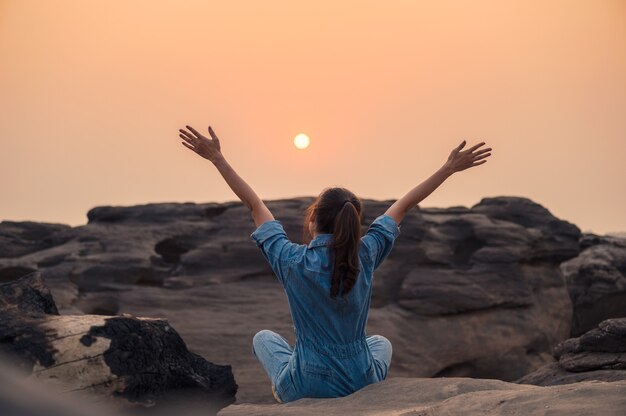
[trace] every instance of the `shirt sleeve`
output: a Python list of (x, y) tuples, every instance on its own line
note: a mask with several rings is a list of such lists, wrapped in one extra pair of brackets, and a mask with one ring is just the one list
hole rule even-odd
[(290, 261), (294, 259), (299, 245), (294, 243), (289, 240), (280, 220), (268, 220), (261, 224), (250, 236), (251, 238), (261, 250), (266, 259), (280, 282), (285, 286), (288, 273), (288, 265)]
[(383, 214), (378, 217), (373, 221), (365, 235), (361, 239), (363, 245), (365, 246), (366, 252), (374, 264), (374, 271), (383, 262), (390, 253), (393, 247), (394, 242), (400, 233), (400, 228), (393, 218), (389, 215)]

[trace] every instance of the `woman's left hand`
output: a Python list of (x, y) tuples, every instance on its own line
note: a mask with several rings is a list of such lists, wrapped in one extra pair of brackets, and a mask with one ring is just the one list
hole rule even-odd
[(180, 134), (179, 135), (184, 141), (182, 144), (204, 158), (214, 162), (221, 158), (222, 158), (220, 142), (217, 136), (210, 125), (208, 129), (211, 139), (208, 138), (201, 134), (191, 126), (187, 125), (186, 127), (190, 132), (183, 129), (179, 129)]

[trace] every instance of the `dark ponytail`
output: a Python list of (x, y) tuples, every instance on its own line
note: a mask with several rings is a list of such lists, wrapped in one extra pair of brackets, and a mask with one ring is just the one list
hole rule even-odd
[(338, 214), (335, 219), (332, 248), (334, 268), (331, 283), (331, 290), (330, 294), (333, 299), (341, 293), (343, 297), (349, 293), (355, 284), (360, 270), (359, 268), (358, 253), (361, 231), (359, 214), (353, 203), (350, 201), (343, 204)]
[(324, 190), (313, 204), (307, 209), (304, 226), (304, 240), (309, 241), (311, 236), (308, 230), (308, 223), (314, 218), (319, 233), (333, 233), (332, 242), (329, 247), (331, 260), (333, 264), (330, 295), (334, 299), (338, 294), (344, 298), (353, 288), (357, 280), (360, 271), (358, 254), (361, 234), (362, 205), (360, 200), (351, 192), (344, 188), (335, 187)]

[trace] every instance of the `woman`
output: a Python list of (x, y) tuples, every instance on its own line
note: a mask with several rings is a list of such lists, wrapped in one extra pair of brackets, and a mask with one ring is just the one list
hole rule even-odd
[(271, 380), (274, 397), (281, 404), (305, 397), (343, 397), (369, 384), (386, 379), (392, 355), (392, 346), (388, 339), (379, 335), (366, 336), (365, 329), (371, 300), (373, 272), (389, 254), (400, 231), (399, 225), (407, 212), (418, 204), (454, 173), (485, 163), (491, 148), (481, 149), (483, 142), (464, 150), (465, 140), (451, 152), (446, 162), (432, 175), (390, 206), (385, 213), (375, 218), (365, 234), (361, 237), (362, 202), (348, 189), (336, 187), (325, 189), (307, 209), (303, 232), (306, 244), (296, 244), (289, 240), (282, 226), (252, 189), (232, 168), (221, 153), (220, 140), (209, 125), (209, 139), (189, 126), (187, 130), (179, 129), (182, 144), (213, 163), (234, 192), (250, 210), (257, 229), (250, 235), (264, 255), (286, 292), (293, 320), (296, 342), (293, 349), (281, 335), (269, 330), (261, 330), (253, 338), (252, 352), (260, 362)]

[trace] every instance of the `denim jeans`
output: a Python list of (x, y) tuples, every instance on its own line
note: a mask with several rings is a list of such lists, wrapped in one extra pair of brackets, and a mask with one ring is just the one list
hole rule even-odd
[[(271, 330), (261, 330), (254, 335), (252, 346), (252, 353), (256, 357), (263, 367), (271, 382), (273, 387), (278, 384), (279, 379), (283, 378), (283, 372), (288, 370), (288, 364), (294, 352), (294, 350), (283, 336)], [(386, 377), (390, 366), (392, 354), (392, 344), (388, 339), (380, 335), (371, 335), (366, 337), (366, 342), (373, 359), (373, 375), (372, 380), (376, 382), (384, 380)], [(281, 402), (291, 401), (291, 397), (281, 397), (281, 389), (276, 389)], [(355, 373), (363, 370), (355, 369)], [(300, 396), (307, 397), (305, 394)]]

